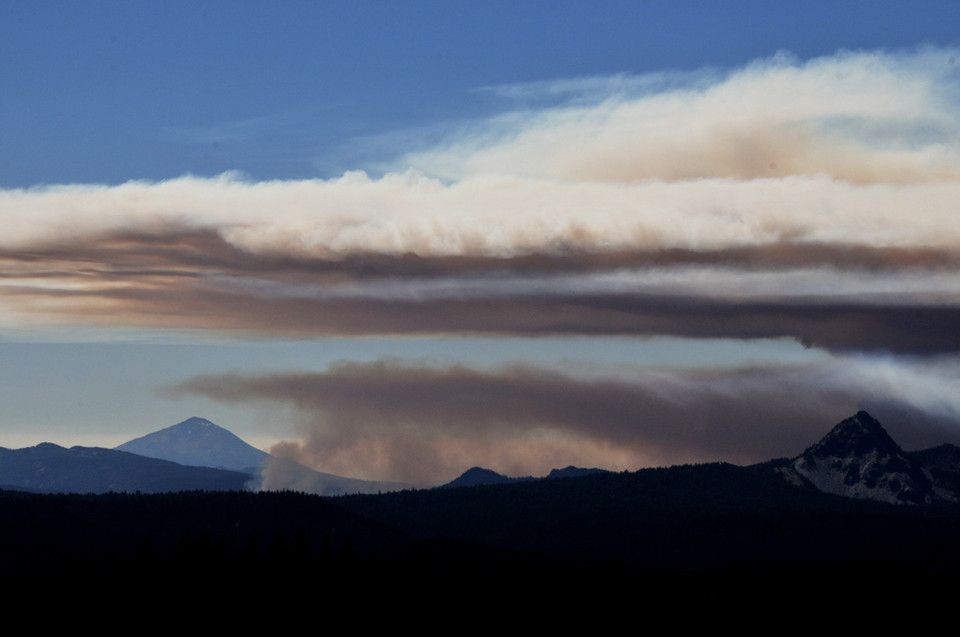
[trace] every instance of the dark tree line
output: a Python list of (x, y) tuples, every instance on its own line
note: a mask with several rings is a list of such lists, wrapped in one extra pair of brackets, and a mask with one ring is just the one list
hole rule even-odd
[(8, 580), (23, 582), (23, 591), (51, 590), (114, 595), (127, 600), (171, 591), (202, 596), (207, 589), (280, 601), (327, 602), (347, 609), (377, 600), (398, 605), (425, 598), (463, 604), (480, 599), (497, 599), (501, 605), (529, 599), (530, 591), (547, 591), (556, 604), (641, 600), (652, 608), (671, 608), (685, 598), (721, 605), (746, 597), (768, 603), (828, 592), (868, 596), (870, 587), (886, 581), (910, 594), (904, 583), (924, 581), (924, 596), (955, 596), (960, 566), (960, 507), (889, 505), (824, 495), (772, 479), (768, 468), (716, 464), (508, 484), (328, 498), (290, 492), (185, 492), (161, 494), (44, 495), (0, 490), (0, 568)]

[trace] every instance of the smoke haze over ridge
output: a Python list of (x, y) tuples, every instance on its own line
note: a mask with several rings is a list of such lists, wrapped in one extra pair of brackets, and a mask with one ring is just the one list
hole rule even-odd
[[(925, 413), (935, 415), (945, 433), (960, 424), (960, 404), (952, 392), (958, 377), (957, 368), (931, 363), (900, 368), (887, 362), (852, 358), (805, 365), (751, 365), (729, 368), (619, 370), (615, 373), (516, 365), (489, 370), (390, 360), (361, 363), (342, 362), (321, 373), (201, 376), (181, 383), (173, 391), (199, 394), (221, 401), (260, 405), (272, 403), (295, 408), (301, 441), (277, 444), (270, 452), (312, 466), (325, 466), (336, 472), (363, 465), (369, 479), (395, 479), (428, 484), (444, 474), (450, 480), (472, 462), (513, 475), (544, 475), (552, 468), (574, 464), (624, 469), (646, 466), (722, 460), (742, 464), (796, 455), (825, 433), (837, 413), (852, 413), (864, 408), (917, 421)], [(924, 446), (931, 431), (899, 430), (894, 422), (894, 432), (905, 446)]]

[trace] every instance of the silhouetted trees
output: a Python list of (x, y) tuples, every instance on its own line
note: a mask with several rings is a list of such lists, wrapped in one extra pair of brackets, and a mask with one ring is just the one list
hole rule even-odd
[[(613, 599), (624, 594), (663, 604), (682, 589), (715, 601), (749, 593), (759, 597), (789, 588), (795, 595), (817, 579), (839, 581), (846, 572), (889, 574), (932, 582), (951, 581), (960, 573), (960, 507), (952, 505), (921, 507), (852, 500), (794, 487), (770, 478), (763, 468), (703, 465), (510, 484), (327, 498), (298, 493), (190, 492), (163, 494), (40, 495), (0, 490), (0, 568), (6, 576), (40, 588), (51, 585), (132, 596), (167, 587), (198, 593), (211, 586), (238, 594), (271, 595), (358, 603), (372, 590), (394, 599), (419, 596), (465, 599), (470, 595), (516, 594), (541, 586), (557, 599), (583, 593), (583, 583)], [(783, 577), (774, 588), (765, 583)]]

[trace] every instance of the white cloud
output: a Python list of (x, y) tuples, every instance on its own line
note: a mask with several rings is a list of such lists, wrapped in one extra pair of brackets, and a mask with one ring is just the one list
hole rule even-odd
[[(558, 96), (571, 95), (570, 101), (534, 110), (528, 109), (493, 119), (439, 148), (406, 156), (404, 161), (422, 171), (456, 180), (478, 173), (499, 173), (552, 179), (618, 181), (728, 177), (739, 179), (821, 174), (858, 183), (927, 181), (960, 177), (957, 70), (952, 63), (957, 51), (932, 49), (913, 53), (845, 53), (800, 63), (785, 53), (725, 75), (699, 73), (643, 76), (636, 78), (587, 78), (500, 88), (498, 94), (533, 101), (537, 94), (555, 102)], [(589, 89), (593, 101), (583, 97)]]

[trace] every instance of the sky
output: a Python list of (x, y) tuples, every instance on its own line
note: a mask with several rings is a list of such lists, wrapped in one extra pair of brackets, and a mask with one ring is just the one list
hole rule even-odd
[(511, 475), (540, 475), (569, 464), (624, 470), (689, 462), (752, 462), (798, 454), (842, 419), (867, 408), (907, 450), (960, 440), (960, 42), (960, 4), (943, 2), (203, 2), (11, 2), (0, 5), (0, 446), (16, 448), (40, 443), (111, 447), (194, 416), (205, 417), (261, 448), (324, 472), (359, 478), (437, 485), (478, 464)]

